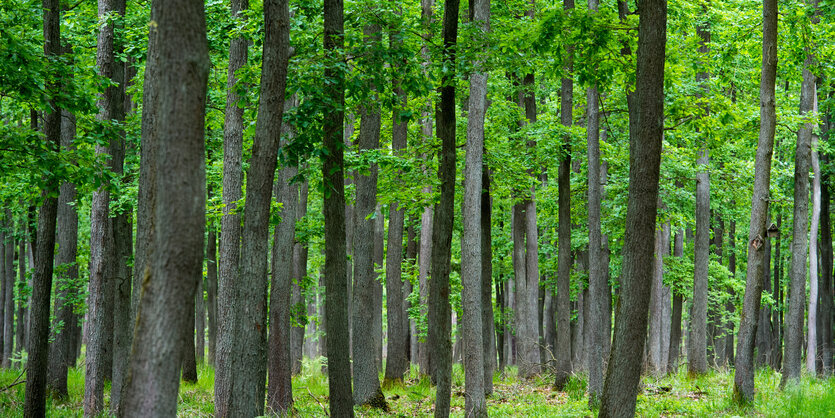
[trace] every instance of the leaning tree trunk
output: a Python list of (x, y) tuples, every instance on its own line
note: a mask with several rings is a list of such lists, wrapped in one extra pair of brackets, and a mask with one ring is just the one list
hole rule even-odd
[[(806, 292), (807, 264), (807, 251), (816, 250), (817, 234), (811, 235), (811, 245), (807, 247), (809, 196), (809, 173), (812, 157), (812, 142), (814, 122), (805, 122), (797, 133), (797, 144), (795, 156), (795, 176), (792, 253), (791, 271), (789, 287), (789, 294), (786, 318), (784, 364), (781, 385), (800, 379), (803, 341), (803, 326)], [(800, 103), (800, 115), (805, 116), (813, 116), (815, 93), (815, 76), (810, 72), (814, 57), (808, 52), (804, 64)], [(807, 357), (811, 357), (811, 371), (814, 372), (816, 312), (810, 310), (809, 315), (811, 350), (807, 352)], [(815, 300), (810, 305), (816, 303), (817, 294), (817, 264), (812, 271), (810, 300), (813, 296)], [(809, 258), (816, 262), (816, 255)]]
[(627, 231), (624, 240), (620, 298), (617, 309), (614, 335), (601, 403), (600, 417), (634, 416), (642, 362), (635, 360), (641, 357), (645, 342), (653, 252), (653, 237), (656, 220), (661, 147), (663, 131), (664, 83), (664, 67), (666, 40), (667, 0), (642, 0), (638, 34), (636, 85), (636, 106), (631, 107), (630, 120), (635, 119), (634, 131), (630, 135), (630, 162), (629, 195), (626, 219)]
[[(184, 344), (183, 329), (193, 329), (193, 321), (188, 321), (189, 313), (193, 312), (195, 289), (202, 274), (203, 242), (205, 223), (205, 100), (209, 65), (203, 2), (187, 0), (174, 0), (163, 3), (156, 1), (152, 4), (157, 24), (151, 28), (157, 38), (158, 58), (148, 64), (155, 66), (156, 86), (167, 94), (159, 97), (154, 104), (157, 117), (152, 126), (156, 133), (156, 159), (141, 163), (156, 165), (156, 170), (168, 174), (156, 177), (156, 199), (152, 221), (157, 227), (154, 238), (155, 256), (150, 268), (143, 273), (143, 290), (138, 311), (131, 358), (119, 416), (171, 416), (176, 415), (180, 367)], [(168, 360), (160, 363), (160, 357)]]
[(746, 286), (739, 328), (737, 352), (735, 363), (734, 396), (736, 400), (746, 403), (754, 403), (754, 340), (756, 333), (763, 286), (762, 272), (764, 256), (762, 241), (766, 235), (768, 208), (768, 201), (774, 138), (776, 125), (775, 90), (777, 55), (777, 17), (778, 5), (777, 0), (763, 0), (763, 27), (762, 66), (760, 88), (760, 126), (758, 144), (755, 162), (755, 174), (749, 235), (746, 244), (748, 251)]
[[(48, 346), (51, 292), (52, 288), (55, 235), (58, 202), (57, 195), (60, 186), (57, 176), (49, 175), (44, 179), (45, 183), (41, 195), (43, 201), (38, 215), (37, 244), (34, 249), (35, 261), (30, 316), (28, 347), (29, 351), (25, 389), (24, 416), (29, 417), (45, 416), (48, 357)], [(61, 52), (60, 39), (60, 3), (56, 0), (43, 0), (43, 17), (44, 51), (48, 59), (56, 59)], [(45, 115), (44, 136), (48, 147), (56, 153), (60, 152), (61, 134), (61, 110), (54, 99), (58, 94), (59, 85), (52, 80), (46, 87), (49, 97), (53, 98), (48, 104), (48, 110)]]

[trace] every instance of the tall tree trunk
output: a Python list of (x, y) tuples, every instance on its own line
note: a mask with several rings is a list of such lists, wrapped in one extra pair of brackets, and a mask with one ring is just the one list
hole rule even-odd
[[(306, 329), (315, 329), (315, 324), (308, 319), (315, 316), (315, 308), (312, 301), (303, 292), (308, 289), (307, 272), (309, 250), (307, 241), (299, 241), (297, 237), (294, 246), (294, 282), (293, 287), (295, 302), (292, 306), (306, 306), (307, 317), (297, 319), (300, 326), (294, 327), (292, 331), (294, 336), (293, 341), (294, 347), (292, 347), (293, 365), (292, 371), (294, 376), (301, 373), (304, 345), (308, 343), (305, 339)], [(307, 178), (298, 186), (299, 192), (299, 201), (296, 212), (296, 222), (300, 222), (307, 214), (309, 187)], [(293, 131), (288, 127), (289, 132), (294, 135)], [(311, 353), (308, 358), (316, 357)], [(296, 99), (294, 96), (294, 105), (297, 105)], [(303, 315), (305, 311), (296, 311)]]
[[(733, 321), (727, 320), (725, 323), (725, 356), (724, 363), (728, 365), (734, 365), (734, 325)], [(732, 278), (735, 278), (736, 270), (736, 248), (735, 244), (736, 228), (736, 222), (732, 219), (729, 224), (728, 242), (729, 247), (728, 266)], [(725, 306), (726, 310), (726, 314), (732, 317), (735, 310), (735, 305), (732, 299), (727, 301)], [(727, 291), (733, 296), (736, 295), (732, 288)], [(779, 249), (779, 236), (776, 243)]]
[[(461, 321), (463, 344), (463, 359), (465, 371), (465, 415), (471, 417), (487, 417), (485, 394), (485, 362), (484, 333), (489, 331), (485, 329), (482, 298), (483, 274), (482, 234), (490, 234), (490, 229), (482, 230), (482, 193), (484, 138), (484, 120), (487, 107), (487, 75), (482, 62), (477, 60), (473, 63), (475, 70), (470, 76), (470, 91), (468, 103), (467, 138), (465, 149), (464, 187), (462, 205), (462, 216), (463, 228), (461, 243), (462, 315)], [(486, 34), (489, 30), (490, 0), (478, 0), (473, 5), (473, 23)], [(477, 50), (484, 50), (487, 45), (475, 45)]]
[(775, 257), (772, 290), (772, 297), (775, 302), (775, 306), (772, 312), (771, 319), (772, 335), (771, 339), (772, 343), (772, 350), (771, 367), (775, 370), (781, 370), (782, 364), (782, 326), (781, 322), (782, 306), (782, 267), (781, 244), (782, 210), (778, 208), (777, 219), (778, 234), (774, 241), (774, 259)]
[[(830, 174), (823, 174), (822, 178), (821, 199), (821, 263), (822, 271), (819, 291), (820, 299), (821, 339), (822, 343), (821, 352), (823, 377), (832, 375), (833, 365), (833, 359), (832, 304), (833, 251), (830, 215)], [(822, 158), (824, 165), (829, 165), (825, 154)], [(829, 139), (828, 131), (823, 138), (824, 142)]]
[[(409, 346), (408, 327), (408, 316), (404, 308), (404, 286), (402, 274), (403, 252), (403, 235), (405, 219), (405, 212), (398, 202), (393, 202), (390, 207), (386, 262), (387, 330), (388, 334), (387, 357), (385, 375), (385, 382), (402, 381), (404, 375), (409, 369), (408, 355)], [(400, 113), (406, 108), (407, 102), (406, 94), (399, 78), (393, 81), (393, 90), (397, 96), (397, 104), (392, 111), (392, 150), (394, 155), (401, 156), (407, 145), (408, 127), (408, 121), (400, 117)], [(395, 47), (399, 48), (403, 46), (399, 32), (392, 32), (391, 37)]]
[[(45, 416), (48, 357), (48, 346), (51, 290), (52, 286), (56, 220), (58, 203), (57, 194), (60, 184), (56, 176), (50, 175), (44, 179), (46, 184), (41, 193), (42, 203), (38, 216), (37, 244), (34, 249), (35, 255), (35, 268), (33, 280), (28, 346), (29, 351), (25, 389), (24, 417)], [(43, 12), (44, 53), (48, 59), (55, 59), (61, 54), (60, 37), (60, 6), (58, 0), (42, 0)], [(45, 115), (44, 135), (48, 148), (60, 153), (61, 135), (61, 109), (57, 107), (58, 84), (52, 80), (46, 87), (49, 97), (48, 110)]]
[[(817, 342), (818, 338), (818, 301), (819, 297), (818, 250), (818, 236), (821, 213), (821, 170), (818, 151), (818, 141), (817, 134), (811, 132), (811, 166), (813, 175), (812, 186), (812, 208), (810, 232), (809, 253), (809, 296), (807, 318), (806, 370), (814, 376), (817, 372), (816, 363), (818, 348)], [(804, 72), (804, 88), (806, 83), (805, 77), (811, 78), (813, 107), (811, 111), (817, 113), (815, 78), (814, 74)], [(808, 128), (814, 129), (816, 124), (807, 125)]]
[(10, 368), (13, 349), (14, 331), (14, 308), (13, 289), (15, 281), (14, 260), (15, 247), (14, 224), (11, 209), (7, 206), (5, 213), (6, 221), (6, 226), (8, 233), (4, 247), (6, 248), (0, 264), (4, 271), (3, 289), (2, 302), (4, 306), (4, 339), (2, 364), (4, 368)]
[(652, 238), (656, 221), (661, 147), (663, 131), (664, 63), (666, 40), (667, 1), (663, 0), (642, 0), (639, 21), (635, 105), (630, 107), (630, 120), (635, 119), (634, 135), (630, 134), (630, 164), (629, 195), (626, 219), (627, 231), (624, 242), (620, 298), (617, 309), (614, 338), (603, 391), (600, 413), (601, 417), (634, 415), (641, 365), (636, 359), (642, 354), (646, 332), (650, 283), (653, 253)]
[[(792, 258), (786, 323), (784, 365), (781, 385), (800, 378), (803, 342), (803, 325), (806, 291), (807, 265), (807, 251), (809, 251), (811, 260), (816, 262), (816, 255), (811, 255), (811, 251), (816, 248), (817, 235), (811, 235), (811, 245), (807, 248), (807, 242), (809, 199), (809, 173), (812, 156), (812, 148), (814, 122), (805, 122), (797, 133), (797, 144), (795, 158), (795, 175)], [(815, 77), (810, 70), (814, 59), (808, 51), (803, 70), (803, 80), (801, 89), (800, 110), (801, 116), (811, 116), (814, 110), (815, 90)], [(815, 318), (815, 311), (809, 311), (809, 319), (812, 349), (814, 348)], [(812, 271), (811, 281), (812, 297), (817, 297), (817, 264)], [(814, 349), (806, 355), (811, 358), (811, 370), (814, 371)]]
[[(373, 326), (375, 305), (374, 290), (376, 279), (374, 268), (375, 217), (378, 169), (377, 164), (372, 164), (367, 175), (356, 175), (355, 233), (359, 238), (354, 243), (354, 285), (352, 303), (353, 324), (363, 324), (352, 329), (353, 365), (353, 393), (354, 403), (358, 405), (367, 405), (377, 408), (388, 409), (381, 390), (376, 362), (375, 335)], [(376, 150), (379, 146), (381, 119), (380, 109), (376, 103), (378, 87), (370, 83), (371, 97), (368, 103), (362, 105), (360, 111), (361, 116), (358, 149), (360, 153)], [(367, 25), (364, 29), (365, 42), (369, 43), (369, 48), (374, 48), (373, 44), (379, 44), (381, 39), (379, 35), (380, 25)]]
[[(608, 330), (604, 330), (606, 307), (606, 293), (608, 289), (608, 279), (605, 271), (602, 241), (601, 213), (602, 193), (600, 158), (600, 128), (599, 95), (597, 84), (593, 83), (587, 90), (587, 125), (588, 187), (589, 271), (590, 320), (588, 324), (590, 339), (590, 351), (587, 355), (589, 407), (597, 408), (602, 391), (604, 358), (603, 353), (603, 339), (607, 337)], [(588, 7), (591, 13), (596, 13), (599, 6), (599, 0), (588, 0)]]
[[(78, 266), (77, 262), (78, 216), (74, 204), (76, 197), (76, 188), (72, 182), (62, 182), (60, 189), (57, 216), (56, 234), (58, 243), (57, 265), (61, 266), (56, 282), (58, 289), (56, 293), (54, 313), (55, 317), (52, 328), (54, 340), (49, 353), (49, 363), (48, 380), (50, 389), (56, 392), (59, 397), (68, 396), (67, 379), (68, 368), (73, 366), (75, 358), (73, 339), (77, 325), (77, 318), (73, 311), (73, 302), (77, 294)], [(64, 150), (70, 151), (74, 149), (73, 143), (76, 131), (75, 115), (63, 110), (61, 137), (61, 145)], [(19, 284), (25, 284), (25, 265), (26, 261), (25, 240), (22, 238), (18, 254), (20, 270)], [(22, 309), (19, 305), (18, 312), (18, 351), (23, 350), (23, 331), (21, 326), (25, 323)], [(59, 328), (58, 323), (64, 324)]]
[[(454, 74), (448, 71), (443, 74), (440, 89), (440, 102), (436, 110), (437, 127), (436, 134), (441, 141), (438, 175), (440, 182), (440, 201), (435, 207), (433, 223), (431, 265), (431, 278), (429, 288), (428, 343), (430, 353), (430, 365), (437, 387), (434, 411), (435, 418), (448, 416), (450, 408), (452, 362), (450, 358), (451, 354), (451, 316), (449, 300), (450, 286), (449, 280), (451, 253), (452, 230), (454, 218), (454, 207), (456, 167), (456, 123)], [(459, 0), (445, 0), (443, 26), (443, 65), (447, 68), (455, 68), (455, 46), (457, 41), (459, 8)]]
[[(655, 230), (655, 255), (650, 297), (649, 328), (647, 342), (647, 363), (646, 368), (648, 373), (657, 376), (662, 372), (661, 363), (661, 332), (663, 272), (663, 229), (659, 228)], [(659, 207), (663, 208), (662, 204), (659, 200)]]
[[(353, 402), (351, 392), (351, 379), (348, 324), (348, 286), (347, 278), (345, 222), (344, 165), (341, 131), (344, 117), (344, 90), (345, 78), (340, 62), (335, 62), (325, 67), (324, 78), (330, 82), (326, 86), (325, 97), (329, 98), (334, 107), (332, 111), (326, 114), (323, 121), (323, 146), (327, 153), (323, 154), (324, 212), (325, 262), (324, 267), (326, 291), (325, 308), (329, 386), (330, 416), (353, 417)], [(343, 47), (343, 0), (324, 0), (324, 48), (327, 53), (336, 55)]]
[(754, 338), (756, 334), (763, 282), (762, 273), (764, 255), (762, 242), (765, 238), (767, 225), (769, 187), (771, 174), (771, 162), (776, 124), (775, 91), (777, 56), (777, 17), (778, 5), (776, 0), (763, 0), (763, 25), (762, 66), (760, 88), (760, 126), (755, 165), (755, 174), (749, 235), (746, 244), (748, 248), (748, 256), (746, 278), (746, 287), (740, 321), (734, 380), (734, 398), (741, 402), (750, 403), (754, 402)]
[(383, 267), (385, 254), (384, 253), (385, 220), (382, 211), (382, 207), (378, 202), (374, 214), (373, 257), (374, 272), (372, 286), (372, 295), (373, 299), (372, 310), (372, 336), (374, 360), (378, 375), (383, 372), (383, 290), (377, 270)]
[[(297, 173), (297, 168), (290, 166), (280, 167), (274, 186), (274, 193), (276, 201), (281, 204), (281, 222), (275, 226), (271, 261), (272, 279), (270, 297), (269, 373), (267, 399), (268, 412), (272, 414), (286, 414), (292, 409), (293, 401), (292, 392), (291, 323), (291, 290), (293, 275), (293, 261), (296, 213), (298, 202), (298, 187), (289, 183)], [(288, 129), (281, 129), (286, 133)]]
[(198, 284), (195, 296), (195, 320), (194, 324), (195, 340), (195, 358), (197, 364), (203, 364), (206, 346), (205, 340), (206, 320), (206, 307), (204, 301), (204, 296), (205, 282), (201, 279)]
[[(223, 150), (223, 185), (222, 189), (223, 213), (221, 219), (218, 267), (217, 308), (216, 313), (217, 323), (214, 398), (216, 415), (225, 416), (232, 412), (227, 408), (233, 388), (233, 363), (237, 355), (235, 344), (235, 329), (239, 327), (236, 306), (241, 304), (240, 287), (237, 283), (239, 275), (241, 235), (241, 216), (238, 202), (242, 199), (243, 175), (242, 163), (243, 157), (244, 108), (237, 106), (241, 99), (238, 90), (236, 72), (248, 62), (248, 40), (242, 36), (230, 40), (226, 93)], [(249, 6), (249, 0), (230, 0), (230, 12), (233, 19), (240, 21), (236, 24), (243, 24), (246, 19), (246, 12)]]
[[(56, 296), (56, 304), (60, 303), (62, 309), (54, 309), (56, 320), (64, 320), (66, 332), (64, 336), (56, 335), (53, 344), (53, 348), (50, 352), (49, 365), (50, 375), (48, 379), (50, 388), (59, 393), (59, 397), (67, 395), (66, 384), (66, 368), (62, 368), (60, 361), (64, 361), (70, 366), (74, 365), (73, 346), (73, 336), (77, 327), (77, 317), (72, 311), (72, 306), (64, 302), (71, 299), (69, 293), (59, 300)], [(60, 194), (64, 194), (64, 199), (70, 199), (70, 191), (75, 192), (74, 186), (70, 182), (65, 191), (63, 183), (59, 193), (58, 226), (62, 224), (72, 227), (66, 233), (58, 234), (58, 238), (67, 240), (66, 253), (62, 253), (59, 245), (58, 265), (67, 264), (68, 268), (63, 275), (65, 282), (75, 283), (77, 276), (77, 265), (74, 257), (70, 251), (77, 248), (78, 219), (74, 209), (72, 214), (66, 215), (60, 213), (62, 206), (66, 209), (70, 206), (66, 203), (74, 200), (74, 193), (71, 200), (62, 200)], [(18, 292), (17, 323), (15, 341), (15, 352), (19, 353), (25, 349), (25, 328), (26, 296)], [(22, 290), (26, 283), (26, 236), (27, 232), (25, 218), (21, 222), (21, 230), (24, 234), (19, 241), (18, 256), (18, 277), (17, 288)], [(67, 125), (71, 119), (73, 138), (75, 131), (75, 117), (67, 111), (64, 115)], [(62, 126), (62, 147), (66, 141), (72, 141), (64, 136), (66, 132)], [(53, 361), (51, 352), (56, 352), (57, 357)], [(78, 291), (74, 288), (67, 288), (67, 292)], [(75, 237), (74, 243), (69, 243), (69, 239)]]
[[(759, 318), (757, 331), (755, 339), (755, 345), (757, 352), (756, 364), (759, 366), (768, 366), (773, 356), (773, 352), (779, 350), (779, 345), (773, 344), (771, 339), (772, 335), (771, 311), (770, 307), (766, 306), (761, 306), (759, 313)], [(771, 271), (770, 267), (771, 259), (771, 244), (770, 239), (765, 242), (763, 269), (763, 292), (767, 294), (771, 291)], [(770, 216), (765, 223), (770, 225)]]
[[(194, 324), (195, 320), (195, 314), (194, 295), (192, 295), (192, 309), (185, 313), (186, 325), (182, 328), (184, 344), (182, 346), (182, 380), (189, 383), (196, 383), (198, 379), (196, 367), (197, 368)], [(200, 285), (200, 281), (198, 277), (194, 292), (195, 294)], [(202, 269), (202, 250), (201, 252), (201, 271)]]

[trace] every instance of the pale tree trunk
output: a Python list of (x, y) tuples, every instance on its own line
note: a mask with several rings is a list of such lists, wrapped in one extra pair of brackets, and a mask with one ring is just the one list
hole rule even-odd
[[(325, 190), (323, 208), (325, 249), (324, 278), (326, 291), (325, 300), (326, 339), (328, 363), (329, 403), (330, 415), (336, 417), (353, 417), (353, 402), (351, 392), (350, 340), (348, 326), (348, 276), (346, 256), (344, 169), (344, 160), (342, 140), (345, 75), (340, 66), (325, 66), (324, 79), (330, 82), (326, 87), (325, 94), (335, 106), (334, 110), (326, 114), (323, 121), (323, 146), (327, 153), (323, 154), (322, 173)], [(324, 0), (324, 48), (326, 53), (333, 54), (344, 47), (343, 0)]]
[(760, 88), (760, 126), (755, 165), (755, 174), (749, 235), (745, 245), (748, 251), (746, 279), (746, 287), (740, 321), (734, 380), (734, 399), (744, 403), (754, 403), (754, 339), (756, 332), (763, 285), (762, 271), (764, 256), (762, 241), (766, 236), (769, 188), (771, 173), (771, 163), (776, 125), (775, 96), (776, 67), (777, 63), (777, 19), (778, 5), (776, 0), (763, 0), (763, 27), (762, 66)]
[[(242, 36), (230, 40), (224, 120), (222, 191), (223, 213), (221, 217), (219, 250), (216, 312), (215, 375), (214, 393), (215, 413), (220, 416), (225, 416), (230, 412), (226, 405), (231, 395), (233, 382), (232, 377), (232, 370), (236, 349), (234, 332), (238, 326), (235, 306), (241, 304), (237, 282), (239, 277), (241, 234), (241, 217), (239, 205), (242, 198), (243, 176), (243, 150), (244, 108), (237, 106), (241, 99), (238, 90), (236, 72), (248, 62), (248, 39)], [(239, 25), (245, 24), (249, 0), (230, 0), (230, 13), (232, 18)]]
[(665, 0), (642, 0), (638, 36), (635, 106), (630, 106), (630, 120), (635, 119), (634, 132), (630, 133), (630, 156), (629, 193), (623, 255), (620, 298), (617, 309), (614, 338), (604, 386), (599, 417), (634, 416), (641, 365), (637, 360), (643, 351), (646, 333), (653, 250), (652, 238), (656, 221), (660, 162), (663, 128), (664, 82), (664, 62), (666, 43), (667, 4)]
[[(661, 333), (662, 297), (663, 263), (662, 245), (663, 241), (663, 229), (659, 228), (655, 232), (655, 245), (652, 282), (650, 298), (650, 314), (647, 348), (647, 372), (657, 376), (661, 370)], [(661, 202), (659, 202), (659, 207), (662, 207)]]
[[(725, 308), (721, 305), (713, 304), (710, 308), (713, 321), (713, 336), (711, 341), (713, 357), (711, 360), (714, 367), (724, 367), (725, 349), (723, 336), (724, 330), (724, 325), (722, 321), (722, 310)], [(716, 223), (713, 227), (714, 254), (716, 255), (720, 264), (723, 264), (724, 251), (723, 247), (724, 229), (724, 222), (721, 215), (715, 218)]]
[(382, 206), (378, 203), (375, 209), (373, 243), (373, 260), (374, 270), (372, 288), (373, 297), (372, 312), (372, 330), (375, 364), (378, 375), (383, 372), (383, 290), (379, 275), (377, 271), (383, 267), (384, 261), (384, 247), (385, 221), (382, 212)]
[[(813, 175), (812, 188), (812, 208), (810, 232), (809, 253), (809, 296), (807, 316), (806, 370), (814, 376), (817, 372), (816, 363), (818, 348), (817, 344), (818, 336), (818, 300), (819, 296), (818, 251), (818, 236), (821, 213), (821, 170), (818, 151), (818, 138), (814, 131), (816, 124), (812, 124), (811, 145), (811, 166)], [(817, 113), (815, 77), (811, 72), (809, 76), (812, 80), (813, 107), (812, 112)], [(807, 77), (804, 71), (804, 79)]]
[[(188, 320), (194, 309), (195, 289), (202, 274), (203, 240), (205, 225), (205, 101), (209, 66), (204, 6), (201, 2), (179, 0), (152, 4), (157, 25), (152, 28), (158, 38), (158, 59), (149, 64), (156, 66), (156, 87), (165, 92), (154, 104), (157, 115), (153, 126), (156, 132), (156, 158), (143, 164), (155, 164), (157, 171), (163, 171), (168, 175), (156, 177), (156, 202), (153, 213), (156, 230), (153, 244), (156, 249), (152, 267), (143, 276), (143, 291), (138, 311), (131, 358), (119, 416), (172, 416), (176, 414), (180, 371), (186, 329), (193, 329), (193, 321)], [(159, 358), (169, 359), (160, 363)]]
[[(35, 268), (33, 279), (28, 342), (27, 347), (29, 351), (25, 389), (24, 417), (45, 416), (48, 357), (48, 346), (51, 290), (52, 286), (56, 220), (58, 203), (57, 194), (60, 184), (56, 176), (48, 176), (41, 195), (42, 203), (38, 216), (37, 237), (37, 244), (34, 249), (35, 255)], [(56, 59), (61, 54), (60, 39), (60, 6), (58, 0), (43, 0), (43, 18), (44, 52), (48, 59)], [(45, 115), (44, 135), (48, 148), (60, 153), (61, 139), (61, 110), (52, 99)], [(59, 87), (53, 80), (46, 87), (49, 97), (56, 97)]]
[[(440, 201), (435, 207), (433, 223), (431, 265), (429, 289), (428, 342), (430, 354), (430, 366), (437, 388), (434, 409), (435, 417), (448, 416), (450, 408), (452, 363), (451, 358), (451, 316), (449, 300), (450, 287), (449, 282), (454, 207), (456, 167), (456, 136), (455, 85), (452, 73), (447, 72), (442, 76), (440, 91), (440, 101), (436, 110), (437, 125), (436, 134), (441, 141), (438, 175), (440, 182)], [(443, 26), (443, 65), (451, 68), (455, 66), (455, 49), (458, 31), (459, 0), (445, 0)]]
[[(810, 121), (803, 124), (797, 134), (797, 145), (795, 157), (795, 177), (792, 254), (791, 272), (786, 320), (784, 365), (781, 385), (799, 380), (801, 371), (803, 336), (803, 325), (806, 291), (807, 266), (807, 249), (811, 260), (816, 261), (816, 255), (812, 255), (811, 251), (816, 249), (817, 234), (811, 236), (811, 242), (807, 248), (809, 197), (809, 173), (812, 157), (812, 147), (814, 123)], [(814, 56), (808, 52), (803, 69), (803, 80), (801, 89), (800, 110), (801, 117), (814, 117), (815, 77), (811, 71)], [(817, 264), (814, 265), (811, 276), (812, 292), (817, 293)], [(809, 311), (809, 334), (815, 334), (815, 312)], [(811, 357), (811, 370), (814, 371), (814, 350), (807, 353), (807, 357)], [(813, 349), (815, 335), (810, 338)]]
[[(60, 189), (57, 216), (56, 234), (58, 243), (57, 265), (62, 266), (57, 278), (58, 290), (56, 294), (54, 312), (55, 317), (52, 328), (54, 341), (49, 352), (49, 361), (48, 382), (50, 388), (60, 397), (68, 397), (67, 378), (68, 368), (73, 366), (75, 358), (73, 339), (77, 325), (77, 318), (73, 311), (73, 301), (77, 296), (78, 265), (76, 261), (77, 255), (78, 227), (78, 214), (73, 204), (76, 198), (76, 189), (74, 183), (62, 182)], [(61, 135), (62, 149), (69, 151), (74, 149), (73, 143), (76, 132), (75, 115), (64, 110), (62, 120)], [(25, 239), (21, 238), (18, 255), (20, 278), (18, 283), (25, 283), (25, 266), (26, 260)], [(18, 315), (17, 352), (23, 350), (23, 332), (22, 325), (24, 325), (23, 309), (19, 306)], [(59, 331), (58, 322), (64, 325)], [(25, 220), (21, 226), (25, 232)]]
[[(465, 415), (469, 417), (487, 417), (485, 396), (484, 333), (489, 333), (483, 323), (483, 283), (482, 234), (489, 234), (490, 230), (482, 230), (482, 196), (484, 133), (484, 120), (487, 107), (486, 93), (487, 83), (487, 75), (482, 67), (483, 62), (474, 61), (475, 70), (470, 76), (470, 91), (468, 103), (467, 139), (465, 149), (464, 187), (462, 205), (462, 215), (463, 229), (461, 243), (462, 314), (461, 322), (463, 345), (463, 359), (465, 370)], [(489, 20), (490, 4), (489, 0), (479, 0), (473, 4), (473, 22), (485, 33), (489, 31)]]
[[(666, 373), (669, 356), (671, 321), (671, 313), (672, 292), (670, 287), (662, 285), (661, 294), (661, 315), (660, 360), (659, 369), (657, 373), (662, 376)], [(671, 229), (670, 222), (668, 221), (663, 224), (662, 258), (670, 255), (670, 245)]]

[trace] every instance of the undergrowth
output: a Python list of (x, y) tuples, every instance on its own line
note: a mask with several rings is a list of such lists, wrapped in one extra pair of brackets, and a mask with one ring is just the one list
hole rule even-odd
[[(644, 377), (638, 397), (636, 415), (646, 417), (676, 416), (713, 417), (756, 416), (779, 417), (835, 417), (835, 378), (823, 380), (805, 376), (796, 384), (780, 389), (780, 374), (767, 369), (759, 370), (756, 375), (757, 394), (754, 405), (747, 407), (738, 406), (732, 399), (733, 373), (728, 371), (713, 371), (691, 380), (683, 367), (678, 373), (660, 378)], [(489, 414), (494, 417), (576, 417), (595, 416), (595, 411), (588, 410), (587, 379), (584, 374), (575, 374), (568, 382), (564, 393), (552, 390), (553, 376), (546, 373), (527, 381), (517, 378), (515, 367), (494, 375), (494, 392), (487, 398)], [(412, 417), (432, 415), (435, 390), (427, 377), (419, 375), (417, 367), (413, 367), (402, 382), (388, 382), (383, 390), (390, 409), (390, 414), (364, 407), (355, 407), (356, 416), (371, 417), (381, 416)], [(302, 372), (293, 379), (294, 416), (302, 417), (327, 416), (328, 382), (318, 359), (303, 361)], [(198, 382), (193, 384), (182, 382), (180, 386), (178, 415), (182, 417), (211, 417), (213, 413), (213, 393), (214, 369), (206, 365), (198, 367)], [(83, 368), (70, 369), (68, 380), (69, 396), (61, 400), (50, 394), (47, 406), (47, 417), (81, 417), (84, 381)], [(0, 370), (0, 417), (22, 417), (25, 375), (18, 370)], [(464, 410), (464, 373), (459, 364), (453, 368), (451, 416), (462, 417)], [(109, 408), (109, 396), (106, 392), (105, 401)]]

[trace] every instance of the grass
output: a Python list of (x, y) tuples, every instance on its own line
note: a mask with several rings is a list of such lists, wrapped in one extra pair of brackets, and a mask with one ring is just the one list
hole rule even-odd
[[(741, 407), (732, 401), (733, 373), (726, 371), (712, 371), (706, 375), (690, 379), (683, 368), (679, 373), (659, 379), (645, 377), (642, 381), (636, 412), (638, 416), (649, 417), (673, 416), (712, 417), (756, 416), (773, 417), (835, 417), (835, 378), (821, 380), (805, 376), (796, 384), (780, 390), (780, 374), (764, 369), (756, 374), (757, 395), (753, 406)], [(595, 416), (587, 407), (586, 376), (581, 373), (570, 378), (565, 392), (556, 392), (551, 389), (552, 376), (546, 374), (529, 381), (519, 380), (514, 368), (494, 376), (494, 392), (488, 399), (488, 411), (492, 417), (576, 417)], [(428, 416), (432, 415), (435, 390), (426, 377), (420, 377), (414, 366), (404, 381), (387, 386), (384, 390), (392, 415), (397, 417)], [(318, 361), (305, 359), (301, 372), (293, 381), (293, 395), (295, 402), (295, 415), (302, 417), (327, 416), (328, 383)], [(214, 370), (207, 365), (198, 368), (198, 383), (192, 384), (183, 382), (180, 386), (178, 415), (182, 417), (211, 417), (213, 413), (213, 392)], [(0, 417), (22, 417), (25, 384), (12, 385), (26, 380), (19, 370), (0, 370)], [(65, 399), (48, 398), (48, 417), (81, 417), (84, 381), (83, 368), (70, 369), (68, 380), (69, 397)], [(464, 374), (459, 364), (453, 370), (452, 416), (464, 416)], [(370, 408), (355, 407), (356, 416), (373, 417), (390, 415)], [(105, 401), (109, 404), (109, 396), (106, 392)]]

